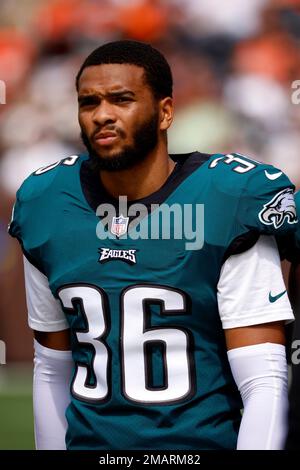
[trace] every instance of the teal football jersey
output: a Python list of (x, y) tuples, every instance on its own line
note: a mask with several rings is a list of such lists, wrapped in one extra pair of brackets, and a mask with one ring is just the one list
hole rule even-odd
[[(208, 155), (195, 152), (171, 157), (177, 162), (172, 174), (159, 191), (137, 202), (150, 209), (138, 222), (116, 209), (116, 214), (106, 225), (98, 210), (102, 204), (118, 205), (101, 187), (99, 178), (94, 174), (87, 156), (73, 156), (33, 173), (19, 189), (9, 233), (18, 239), (28, 260), (47, 276), (52, 294), (60, 301), (70, 327), (74, 370), (70, 386), (71, 402), (66, 413), (68, 424), (66, 443), (68, 449), (235, 449), (241, 416), (241, 400), (230, 370), (217, 301), (217, 286), (224, 261), (232, 254), (241, 252), (253, 245), (261, 234), (278, 235), (294, 230), (296, 221), (293, 193), (294, 187), (285, 175), (270, 166), (256, 162), (238, 154), (226, 155)], [(178, 228), (178, 218), (185, 208), (201, 207), (194, 231), (203, 233), (203, 241), (197, 249), (187, 249), (190, 238), (184, 229), (181, 236), (171, 236)], [(159, 226), (155, 238), (137, 236), (155, 223), (158, 209), (164, 204), (179, 211), (170, 220), (170, 236), (164, 232), (165, 226)]]

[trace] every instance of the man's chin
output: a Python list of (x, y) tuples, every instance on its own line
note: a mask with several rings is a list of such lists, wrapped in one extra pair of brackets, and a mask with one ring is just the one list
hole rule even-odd
[(137, 163), (137, 158), (132, 158), (134, 154), (126, 153), (118, 153), (106, 154), (93, 152), (90, 155), (93, 168), (98, 171), (98, 170), (112, 172), (120, 171), (125, 170), (131, 168)]
[(113, 152), (108, 152), (102, 153), (94, 152), (90, 155), (94, 158), (100, 161), (105, 163), (115, 159), (118, 159), (119, 157), (119, 153)]
[(117, 149), (114, 145), (102, 147), (102, 146), (95, 145), (92, 146), (94, 147), (90, 147), (91, 152), (90, 153), (96, 158), (103, 159), (107, 159), (116, 157), (122, 153), (122, 149)]

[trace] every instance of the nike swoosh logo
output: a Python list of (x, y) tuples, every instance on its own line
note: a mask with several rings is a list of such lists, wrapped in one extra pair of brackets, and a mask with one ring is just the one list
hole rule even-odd
[(284, 295), (287, 291), (286, 290), (284, 291), (279, 294), (275, 296), (272, 296), (271, 291), (269, 294), (269, 302), (272, 303), (276, 302), (276, 301)]
[(283, 173), (281, 171), (273, 174), (270, 173), (266, 170), (265, 169), (265, 174), (268, 179), (271, 180), (275, 180), (280, 177)]

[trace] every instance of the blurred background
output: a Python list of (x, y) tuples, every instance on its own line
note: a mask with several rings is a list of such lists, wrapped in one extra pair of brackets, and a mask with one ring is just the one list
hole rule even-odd
[(0, 104), (0, 339), (6, 342), (6, 365), (0, 365), (0, 449), (30, 449), (34, 447), (33, 436), (31, 392), (32, 368), (32, 335), (27, 326), (20, 248), (16, 241), (7, 236), (6, 232), (15, 193), (24, 178), (36, 169), (82, 150), (77, 121), (77, 107), (74, 83), (75, 76), (84, 58), (96, 47), (107, 41), (128, 38), (149, 42), (165, 54), (173, 69), (176, 113), (174, 123), (169, 133), (169, 152), (185, 152), (195, 150), (211, 153), (239, 152), (280, 167), (300, 187), (300, 169), (298, 153), (300, 146), (300, 104), (292, 103), (292, 83), (300, 77), (300, 0), (0, 0), (0, 79), (6, 84), (6, 104)]

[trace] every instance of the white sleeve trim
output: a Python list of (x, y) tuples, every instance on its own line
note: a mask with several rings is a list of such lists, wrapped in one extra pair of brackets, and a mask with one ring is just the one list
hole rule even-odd
[(60, 304), (59, 300), (54, 297), (50, 289), (47, 277), (36, 268), (23, 256), (24, 266), (26, 296), (26, 300), (28, 312), (28, 323), (31, 328), (38, 331), (47, 332), (52, 332), (64, 330), (69, 328), (67, 320)]
[[(273, 236), (261, 236), (256, 244), (249, 250), (241, 254), (231, 256), (224, 264), (222, 268), (217, 288), (218, 304), (221, 321), (224, 329), (234, 328), (266, 323), (277, 321), (293, 321), (294, 317), (286, 291), (282, 273), (280, 259), (276, 242)], [(273, 299), (273, 303), (268, 299)]]

